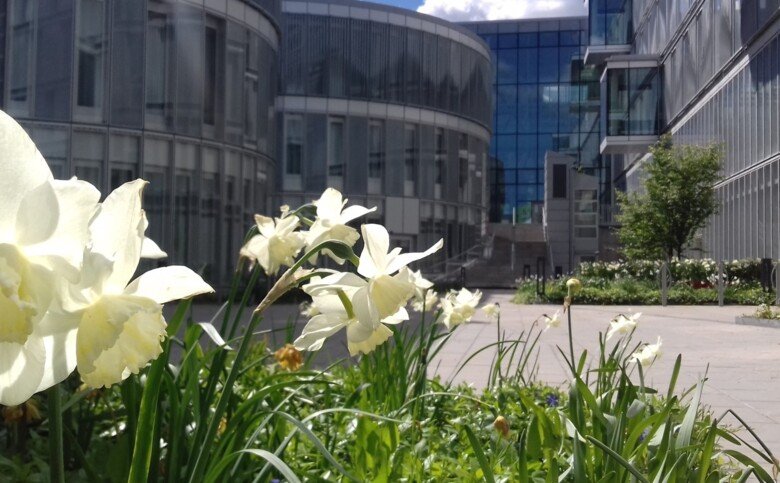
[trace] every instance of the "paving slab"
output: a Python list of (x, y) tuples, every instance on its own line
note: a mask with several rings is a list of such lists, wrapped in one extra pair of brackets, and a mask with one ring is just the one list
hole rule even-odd
[[(610, 320), (619, 314), (642, 312), (634, 341), (654, 342), (661, 336), (663, 354), (646, 373), (646, 384), (663, 389), (667, 387), (677, 354), (683, 354), (678, 390), (695, 384), (706, 374), (707, 380), (704, 387), (703, 402), (719, 415), (727, 409), (732, 409), (752, 425), (762, 439), (776, 454), (780, 453), (780, 329), (736, 324), (734, 318), (751, 311), (752, 307), (738, 306), (579, 306), (575, 302), (572, 312), (575, 353), (585, 349), (594, 355), (598, 348), (598, 334), (607, 330)], [(496, 323), (488, 323), (485, 315), (479, 310), (472, 323), (458, 328), (450, 341), (467, 345), (470, 350), (444, 348), (437, 371), (443, 378), (482, 387), (486, 384), (492, 353), (487, 353), (467, 365), (456, 375), (455, 370), (472, 352), (497, 340)], [(518, 305), (511, 303), (512, 291), (487, 291), (482, 302), (498, 302), (501, 306), (501, 325), (508, 338), (517, 338), (544, 314), (553, 314), (562, 307), (551, 305)], [(567, 367), (557, 346), (568, 352), (566, 321), (563, 317), (561, 327), (545, 331), (539, 342), (538, 379), (549, 384), (566, 384), (569, 379)]]

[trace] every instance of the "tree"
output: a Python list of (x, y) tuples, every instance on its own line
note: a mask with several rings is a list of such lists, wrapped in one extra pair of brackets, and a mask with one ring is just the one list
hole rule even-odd
[(670, 135), (665, 135), (649, 150), (652, 156), (643, 166), (646, 175), (643, 183), (644, 189), (630, 194), (618, 193), (618, 203), (620, 210), (617, 220), (620, 226), (617, 233), (624, 253), (629, 259), (656, 259), (680, 257), (698, 230), (705, 226), (709, 218), (718, 212), (718, 203), (713, 187), (720, 179), (722, 153), (720, 146), (673, 146)]

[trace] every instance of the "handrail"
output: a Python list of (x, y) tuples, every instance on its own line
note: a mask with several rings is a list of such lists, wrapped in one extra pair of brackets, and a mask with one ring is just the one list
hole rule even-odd
[[(451, 257), (435, 264), (427, 270), (431, 274), (430, 279), (435, 282), (440, 281), (447, 280), (451, 275), (459, 273), (460, 269), (463, 267), (467, 268), (471, 266), (480, 258), (482, 258), (482, 253), (487, 246), (492, 246), (494, 239), (493, 234), (485, 237), (482, 241), (474, 245), (466, 250)], [(448, 270), (448, 266), (454, 266), (453, 270)], [(444, 268), (440, 271), (436, 269)]]

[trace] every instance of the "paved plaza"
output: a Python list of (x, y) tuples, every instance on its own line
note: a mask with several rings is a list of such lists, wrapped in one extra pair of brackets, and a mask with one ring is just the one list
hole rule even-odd
[[(646, 384), (666, 390), (677, 353), (684, 355), (677, 391), (695, 384), (709, 368), (702, 401), (719, 416), (727, 409), (733, 409), (753, 427), (774, 452), (780, 453), (780, 329), (738, 325), (734, 323), (735, 317), (752, 311), (752, 307), (736, 306), (723, 307), (709, 306), (644, 306), (638, 307), (616, 306), (573, 306), (575, 351), (587, 350), (593, 355), (598, 347), (598, 332), (606, 330), (609, 322), (616, 314), (642, 312), (636, 335), (636, 341), (655, 342), (659, 335), (663, 341), (663, 356), (647, 371)], [(432, 364), (432, 371), (456, 382), (465, 382), (481, 387), (485, 385), (492, 356), (488, 351), (473, 360), (453, 378), (456, 368), (479, 348), (496, 341), (496, 323), (488, 321), (483, 312), (479, 310), (472, 322), (459, 327), (440, 355)], [(511, 303), (512, 291), (486, 291), (483, 302), (500, 302), (502, 313), (502, 327), (508, 338), (516, 338), (543, 314), (552, 314), (561, 307), (549, 305), (518, 305)], [(556, 346), (566, 349), (568, 345), (565, 318), (560, 327), (544, 332), (540, 341), (537, 379), (553, 385), (564, 385), (568, 379), (566, 366)], [(266, 334), (272, 346), (284, 341), (284, 326), (293, 321), (297, 336), (306, 320), (302, 318), (295, 319), (297, 305), (278, 305), (271, 308), (262, 326), (266, 330), (277, 330)], [(347, 356), (342, 332), (330, 339), (316, 359), (321, 364)], [(211, 306), (196, 309), (196, 319), (204, 321)], [(736, 425), (737, 421), (731, 418), (724, 421)]]
[[(752, 307), (736, 306), (719, 307), (715, 306), (575, 306), (572, 311), (575, 353), (586, 349), (593, 355), (598, 348), (598, 331), (606, 331), (609, 322), (616, 314), (642, 312), (634, 339), (654, 343), (659, 335), (663, 341), (663, 355), (647, 372), (646, 383), (663, 391), (667, 387), (677, 354), (683, 354), (678, 390), (694, 384), (707, 372), (708, 379), (704, 386), (703, 401), (718, 417), (727, 409), (733, 409), (755, 429), (773, 452), (780, 454), (780, 329), (738, 325), (734, 323), (735, 317), (752, 311)], [(471, 323), (458, 329), (438, 361), (438, 372), (445, 378), (450, 378), (461, 361), (481, 347), (496, 340), (496, 327), (480, 311)], [(566, 383), (568, 370), (556, 345), (567, 351), (568, 343), (565, 317), (560, 327), (544, 332), (540, 341), (538, 379), (554, 385)], [(517, 305), (510, 302), (512, 292), (487, 292), (483, 301), (501, 303), (503, 328), (509, 338), (516, 338), (544, 313), (552, 314), (561, 307), (548, 305)], [(486, 354), (472, 361), (456, 376), (455, 381), (465, 381), (479, 386), (485, 383), (492, 355)], [(733, 417), (723, 421), (737, 424)]]

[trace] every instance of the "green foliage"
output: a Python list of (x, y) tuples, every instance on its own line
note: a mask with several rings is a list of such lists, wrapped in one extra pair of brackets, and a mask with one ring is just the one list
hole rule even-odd
[[(661, 303), (659, 275), (662, 261), (633, 260), (621, 262), (588, 262), (580, 264), (576, 274), (583, 284), (582, 292), (577, 297), (577, 303), (595, 305), (656, 305)], [(702, 305), (719, 303), (716, 286), (718, 275), (717, 264), (711, 259), (673, 259), (669, 264), (672, 281), (669, 291), (668, 303), (675, 305)], [(723, 272), (725, 285), (724, 298), (726, 304), (745, 305), (756, 305), (774, 302), (774, 293), (764, 291), (760, 284), (760, 259), (746, 259), (724, 262)], [(514, 302), (523, 304), (540, 303), (563, 303), (567, 291), (564, 279), (546, 281), (544, 295), (537, 295), (535, 279), (519, 280)]]
[(621, 226), (617, 232), (624, 253), (630, 259), (670, 259), (674, 256), (681, 257), (684, 250), (699, 229), (703, 228), (711, 215), (717, 213), (718, 207), (713, 185), (718, 181), (722, 154), (719, 146), (700, 147), (696, 146), (673, 146), (669, 135), (663, 137), (650, 150), (652, 157), (643, 166), (646, 173), (643, 191), (629, 194), (618, 193), (620, 213), (617, 219)]
[[(494, 356), (486, 372), (487, 388), (481, 392), (467, 385), (454, 386), (429, 375), (430, 365), (453, 334), (425, 318), (418, 328), (394, 327), (392, 340), (365, 356), (318, 370), (307, 364), (295, 371), (282, 370), (269, 346), (253, 338), (263, 323), (256, 312), (247, 326), (241, 323), (260, 271), (254, 268), (239, 303), (227, 303), (209, 324), (222, 320), (220, 331), (227, 343), (214, 336), (217, 328), (190, 320), (187, 303), (181, 304), (171, 321), (163, 355), (142, 372), (111, 388), (97, 391), (81, 390), (75, 378), (62, 385), (66, 481), (238, 482), (283, 480), (372, 482), (421, 481), (612, 481), (736, 481), (753, 473), (762, 482), (772, 481), (761, 464), (775, 464), (774, 456), (762, 443), (748, 442), (731, 432), (700, 405), (701, 384), (680, 396), (675, 386), (680, 360), (667, 387), (649, 389), (629, 357), (638, 345), (630, 334), (608, 346), (600, 333), (598, 353), (586, 368), (587, 354), (567, 356), (574, 376), (568, 388), (549, 387), (534, 379), (543, 330), (535, 324), (511, 340), (497, 322), (495, 342), (469, 355), (459, 369), (484, 352)], [(21, 421), (0, 425), (0, 442), (13, 449), (0, 456), (0, 474), (15, 481), (48, 481), (47, 439), (50, 421)], [(237, 298), (240, 281), (237, 274), (230, 300)], [(635, 282), (632, 293), (641, 294), (641, 282)], [(577, 299), (589, 296), (587, 283)], [(721, 449), (721, 441), (728, 441), (730, 450)]]
[[(658, 282), (638, 281), (627, 279), (614, 281), (594, 280), (583, 280), (583, 287), (577, 298), (577, 303), (585, 305), (657, 305), (661, 303), (661, 296)], [(521, 281), (519, 285), (513, 302), (522, 304), (543, 303), (563, 303), (566, 292), (565, 283), (560, 280), (550, 280), (545, 283), (545, 291), (543, 295), (536, 295), (536, 281)], [(669, 288), (668, 301), (669, 305), (705, 305), (718, 303), (717, 289), (710, 287), (696, 288), (687, 282), (676, 282)], [(774, 293), (766, 292), (756, 283), (727, 286), (724, 292), (725, 303), (735, 305), (755, 305), (771, 303), (776, 299)]]

